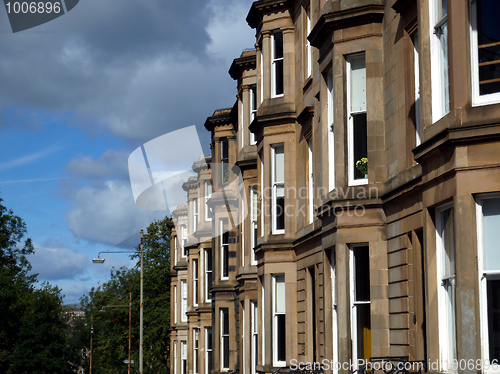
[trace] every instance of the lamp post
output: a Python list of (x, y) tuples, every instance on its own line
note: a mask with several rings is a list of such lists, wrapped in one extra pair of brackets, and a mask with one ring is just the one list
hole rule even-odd
[[(141, 230), (141, 236), (140, 247), (139, 251), (135, 250), (136, 251), (112, 251), (110, 250), (98, 252), (98, 258), (92, 259), (93, 263), (100, 263), (100, 264), (104, 263), (105, 259), (100, 257), (100, 253), (135, 253), (140, 252), (140, 335), (139, 358), (139, 373), (143, 374), (143, 230)], [(130, 364), (130, 358), (129, 360), (129, 366)]]
[(132, 293), (130, 293), (129, 298), (129, 304), (127, 305), (111, 305), (103, 306), (100, 311), (101, 312), (105, 312), (105, 308), (121, 308), (128, 307), (129, 309), (129, 329), (128, 350), (128, 374), (132, 373), (131, 372), (131, 323), (132, 303)]

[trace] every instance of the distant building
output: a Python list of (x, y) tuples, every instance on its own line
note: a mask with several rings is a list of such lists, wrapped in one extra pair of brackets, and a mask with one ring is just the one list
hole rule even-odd
[[(404, 357), (411, 361), (424, 360), (434, 366), (433, 372), (490, 372), (485, 363), (500, 359), (500, 97), (500, 2), (483, 0), (263, 0), (253, 2), (246, 21), (256, 32), (256, 50), (245, 50), (228, 71), (237, 83), (237, 101), (232, 108), (216, 110), (204, 125), (212, 133), (211, 158), (192, 165), (198, 177), (186, 180), (187, 204), (173, 212), (175, 227), (172, 233), (172, 374), (205, 374), (237, 371), (242, 374), (285, 372), (302, 362), (338, 362), (337, 368), (324, 368), (327, 373), (351, 373), (356, 369), (346, 364), (373, 357)], [(240, 169), (244, 185), (239, 190), (225, 189), (235, 176), (232, 164)], [(227, 213), (236, 207), (244, 220), (233, 227), (233, 217)], [(464, 369), (456, 364), (473, 363)]]

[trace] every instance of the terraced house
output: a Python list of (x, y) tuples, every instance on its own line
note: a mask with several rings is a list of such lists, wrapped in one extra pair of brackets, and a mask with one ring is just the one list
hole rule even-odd
[(303, 363), (329, 363), (320, 367), (326, 373), (352, 373), (356, 368), (349, 364), (379, 356), (426, 362), (429, 371), (443, 373), (495, 372), (494, 360), (500, 360), (500, 22), (500, 2), (489, 0), (255, 0), (247, 16), (248, 25), (256, 31), (255, 49), (243, 51), (228, 70), (237, 83), (237, 100), (232, 107), (216, 110), (204, 125), (212, 133), (211, 156), (192, 164), (197, 176), (186, 181), (187, 204), (174, 211), (175, 228), (172, 235), (172, 374), (199, 374), (237, 372), (244, 374), (286, 372)]

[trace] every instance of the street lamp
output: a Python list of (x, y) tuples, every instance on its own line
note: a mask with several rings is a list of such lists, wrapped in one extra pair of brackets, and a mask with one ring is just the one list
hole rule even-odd
[(103, 306), (100, 311), (101, 312), (105, 312), (105, 308), (121, 308), (128, 307), (129, 309), (129, 331), (128, 352), (128, 374), (132, 373), (131, 372), (131, 323), (132, 303), (132, 293), (130, 293), (129, 298), (129, 304), (127, 305), (111, 305)]
[[(140, 335), (139, 358), (139, 373), (143, 374), (143, 230), (141, 230), (141, 235), (140, 248), (138, 252), (137, 250), (131, 251), (112, 251), (110, 250), (98, 252), (98, 258), (93, 259), (92, 262), (95, 263), (103, 264), (105, 260), (104, 258), (100, 258), (100, 253), (135, 253), (140, 252), (140, 314)], [(130, 364), (130, 357), (129, 359), (129, 366)]]

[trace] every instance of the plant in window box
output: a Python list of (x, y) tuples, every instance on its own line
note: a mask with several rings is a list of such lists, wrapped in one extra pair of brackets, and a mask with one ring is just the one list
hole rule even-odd
[(365, 156), (364, 158), (362, 158), (356, 162), (356, 167), (360, 172), (366, 179), (368, 176), (368, 160)]

